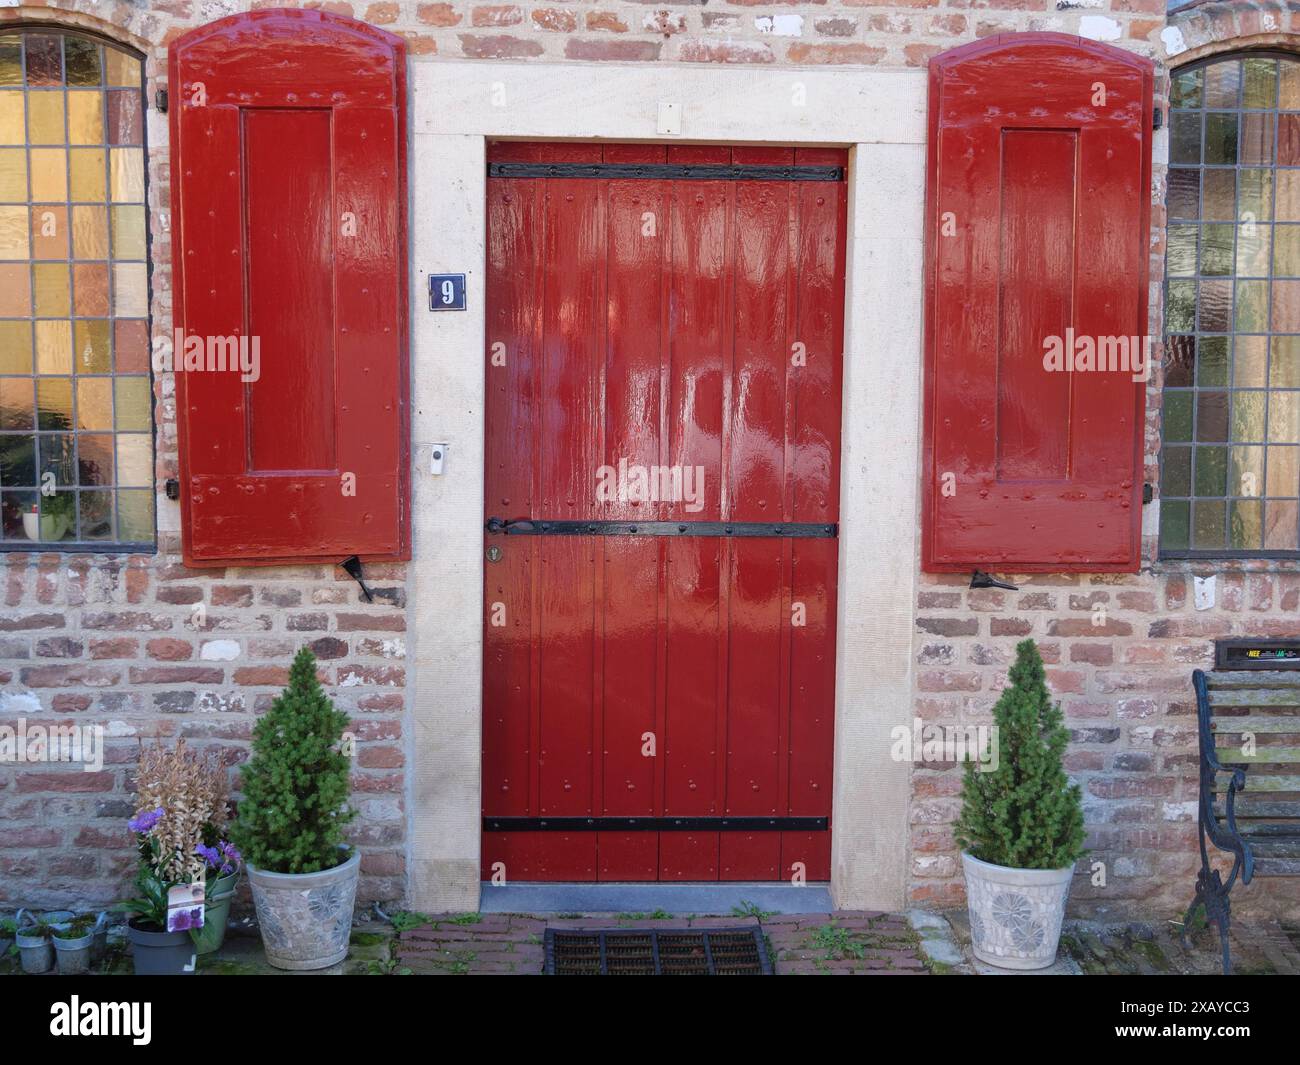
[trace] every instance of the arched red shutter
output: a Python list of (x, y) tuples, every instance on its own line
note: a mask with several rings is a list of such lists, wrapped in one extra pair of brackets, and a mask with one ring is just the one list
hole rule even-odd
[[(1147, 328), (1153, 66), (1149, 60), (1117, 48), (1059, 34), (1012, 34), (987, 39), (938, 55), (930, 62), (924, 478), (923, 567), (927, 572), (978, 568), (1020, 571), (1135, 571), (1139, 565), (1144, 383), (1134, 380)], [(1062, 369), (1044, 366), (1060, 343)]]
[[(191, 564), (409, 557), (406, 279), (405, 54), (401, 39), (350, 19), (315, 11), (279, 10), (237, 15), (194, 30), (170, 46), (171, 171), (178, 419), (185, 558)], [(229, 367), (234, 353), (243, 358), (238, 371)]]

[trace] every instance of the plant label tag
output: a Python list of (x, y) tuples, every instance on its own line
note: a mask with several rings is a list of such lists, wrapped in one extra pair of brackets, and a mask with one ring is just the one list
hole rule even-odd
[(168, 892), (167, 931), (171, 932), (203, 928), (204, 920), (204, 888), (202, 883), (175, 885)]

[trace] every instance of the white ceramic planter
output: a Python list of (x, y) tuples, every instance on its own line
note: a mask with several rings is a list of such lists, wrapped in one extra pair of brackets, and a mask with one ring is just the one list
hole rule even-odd
[(977, 958), (989, 964), (1009, 969), (1028, 970), (1046, 968), (1055, 961), (1066, 901), (1074, 866), (1053, 870), (1016, 869), (990, 864), (963, 852), (962, 856), (966, 883), (973, 949)]
[(246, 865), (265, 952), (270, 965), (287, 970), (313, 970), (327, 967), (345, 960), (348, 950), (359, 870), (359, 851), (354, 848), (351, 857), (344, 863), (331, 869), (306, 874), (282, 874), (265, 871), (250, 864)]

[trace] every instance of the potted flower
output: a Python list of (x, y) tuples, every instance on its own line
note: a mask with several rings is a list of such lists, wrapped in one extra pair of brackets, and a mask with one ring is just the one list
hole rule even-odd
[(15, 941), (19, 952), (22, 969), (24, 973), (35, 975), (46, 973), (53, 967), (54, 961), (50, 927), (44, 920), (27, 910), (20, 910), (17, 916), (15, 932)]
[(355, 814), (348, 807), (350, 761), (341, 748), (347, 717), (333, 706), (317, 679), (315, 658), (306, 647), (293, 659), (288, 686), (254, 728), (251, 761), (242, 769), (243, 795), (232, 834), (244, 854), (267, 961), (280, 969), (307, 970), (324, 968), (342, 961), (347, 954), (359, 867), (359, 852), (343, 846), (343, 827)]
[(200, 844), (195, 851), (205, 862), (206, 903), (203, 928), (193, 933), (196, 950), (199, 955), (215, 952), (223, 945), (227, 927), (230, 908), (242, 867), (242, 855), (229, 841), (220, 840), (212, 846)]
[(131, 915), (126, 928), (138, 974), (180, 974), (193, 972), (207, 909), (223, 876), (220, 861), (214, 871), (205, 854), (209, 847), (221, 856), (225, 847), (236, 860), (239, 855), (220, 837), (225, 826), (227, 783), (224, 769), (213, 759), (199, 756), (179, 740), (173, 749), (160, 744), (142, 750), (137, 777), (137, 813), (127, 825), (137, 836), (139, 857), (135, 882), (137, 896), (117, 907)]
[(1055, 959), (1066, 900), (1075, 863), (1084, 854), (1084, 827), (1079, 787), (1069, 782), (1061, 761), (1069, 739), (1058, 704), (1053, 703), (1046, 686), (1042, 660), (1032, 639), (1017, 645), (1017, 657), (1009, 673), (1009, 683), (993, 709), (997, 762), (989, 764), (966, 763), (962, 796), (963, 806), (954, 831), (962, 852), (974, 953), (979, 960), (1004, 968), (1035, 969), (1049, 967)]
[(52, 929), (52, 942), (60, 975), (80, 975), (90, 970), (92, 943), (94, 936), (95, 918), (91, 915), (81, 915)]

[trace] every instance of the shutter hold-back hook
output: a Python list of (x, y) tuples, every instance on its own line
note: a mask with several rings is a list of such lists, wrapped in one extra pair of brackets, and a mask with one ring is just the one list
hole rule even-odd
[(982, 588), (997, 588), (1009, 590), (1018, 590), (1018, 586), (1002, 581), (979, 569), (974, 569), (969, 587), (973, 589)]
[(363, 595), (367, 602), (373, 602), (373, 595), (363, 579), (362, 563), (357, 555), (353, 555), (339, 563), (342, 569), (359, 584)]

